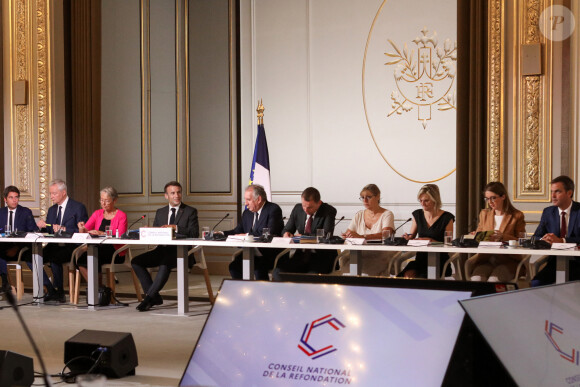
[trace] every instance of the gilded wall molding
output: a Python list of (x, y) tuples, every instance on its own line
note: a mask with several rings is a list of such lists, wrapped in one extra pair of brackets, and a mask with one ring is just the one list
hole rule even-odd
[[(23, 199), (30, 199), (33, 197), (32, 180), (33, 167), (32, 169), (33, 136), (31, 121), (31, 109), (29, 104), (24, 105), (13, 105), (13, 118), (15, 121), (12, 127), (12, 169), (13, 183), (19, 187)], [(30, 37), (28, 18), (28, 9), (26, 0), (18, 0), (15, 4), (14, 24), (15, 28), (15, 67), (13, 77), (14, 80), (28, 80), (30, 69), (29, 65), (30, 57), (28, 53), (30, 44)]]
[[(551, 140), (551, 105), (542, 102), (549, 100), (545, 90), (550, 90), (551, 78), (551, 46), (549, 41), (542, 36), (539, 26), (540, 15), (545, 8), (550, 5), (550, 0), (530, 0), (525, 2), (521, 2), (517, 8), (518, 22), (520, 26), (516, 40), (517, 67), (515, 72), (518, 82), (516, 101), (517, 120), (514, 129), (514, 143), (517, 150), (514, 166), (514, 180), (516, 184), (514, 192), (514, 200), (535, 202), (547, 200), (548, 196), (547, 188), (551, 173)], [(542, 43), (542, 73), (537, 75), (522, 75), (521, 68), (520, 48), (522, 44), (535, 44)]]
[(50, 97), (49, 92), (51, 84), (50, 80), (49, 55), (49, 37), (48, 24), (49, 12), (47, 0), (36, 0), (36, 45), (37, 49), (36, 72), (36, 84), (37, 92), (36, 97), (37, 101), (36, 112), (38, 123), (39, 159), (39, 183), (41, 216), (45, 215), (50, 205), (48, 191), (48, 185), (50, 181), (50, 135), (51, 131), (50, 118)]
[(488, 176), (488, 181), (503, 181), (504, 173), (504, 159), (503, 155), (504, 143), (504, 101), (503, 97), (505, 92), (504, 87), (504, 31), (505, 26), (504, 9), (504, 4), (502, 0), (493, 0), (489, 2), (488, 15), (489, 15), (488, 34), (489, 39), (488, 62)]

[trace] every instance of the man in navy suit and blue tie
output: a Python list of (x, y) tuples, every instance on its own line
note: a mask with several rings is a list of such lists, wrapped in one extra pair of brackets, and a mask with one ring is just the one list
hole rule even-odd
[[(4, 189), (3, 195), (6, 206), (0, 209), (0, 227), (5, 227), (4, 231), (7, 232), (6, 228), (9, 227), (12, 232), (25, 232), (37, 230), (33, 215), (30, 209), (19, 205), (20, 192), (17, 187), (11, 185)], [(18, 243), (2, 243), (0, 246), (0, 275), (2, 282), (0, 292), (6, 291), (9, 287), (7, 277), (7, 260), (16, 256), (20, 250), (26, 244)]]
[[(245, 204), (247, 208), (243, 213), (241, 222), (232, 230), (224, 231), (224, 235), (247, 234), (255, 236), (262, 236), (262, 232), (264, 228), (269, 228), (271, 236), (280, 236), (284, 226), (281, 209), (277, 204), (267, 201), (267, 195), (264, 189), (261, 185), (250, 185), (245, 189), (244, 196)], [(269, 280), (268, 272), (273, 268), (275, 257), (279, 252), (279, 249), (259, 249), (261, 256), (255, 256), (254, 265), (255, 278), (258, 280)], [(229, 270), (233, 279), (243, 279), (242, 266), (242, 257), (238, 256), (229, 264)]]
[[(78, 232), (78, 228), (77, 223), (88, 221), (88, 216), (85, 205), (68, 197), (66, 184), (63, 180), (55, 179), (49, 183), (49, 191), (51, 200), (54, 204), (48, 209), (46, 220), (38, 220), (37, 225), (42, 231), (47, 232), (56, 236), (60, 233), (72, 234)], [(45, 298), (45, 301), (49, 301), (66, 302), (63, 281), (63, 271), (62, 264), (70, 261), (72, 253), (78, 245), (74, 244), (60, 244), (50, 243), (43, 250), (43, 257), (46, 262), (50, 262), (53, 275), (52, 283), (44, 272), (44, 284), (47, 288), (48, 294)]]
[[(545, 208), (541, 217), (540, 223), (533, 235), (549, 243), (580, 243), (580, 203), (573, 201), (572, 198), (575, 186), (573, 180), (567, 176), (559, 176), (551, 181), (551, 194), (553, 206)], [(556, 256), (549, 257), (546, 265), (531, 281), (532, 286), (537, 286), (555, 283), (556, 277)], [(580, 262), (574, 260), (570, 262), (569, 271), (569, 280), (580, 279)]]

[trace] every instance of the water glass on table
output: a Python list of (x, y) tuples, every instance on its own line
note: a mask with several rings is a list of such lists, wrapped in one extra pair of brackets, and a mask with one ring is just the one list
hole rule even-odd
[(112, 238), (113, 235), (111, 226), (105, 226), (105, 231), (107, 239), (108, 238)]
[(264, 240), (267, 241), (269, 240), (270, 234), (270, 229), (268, 228), (263, 228), (262, 231), (262, 235)]
[(527, 238), (527, 236), (526, 232), (521, 232), (519, 233), (518, 234), (518, 246), (523, 246)]
[(382, 243), (385, 243), (385, 241), (393, 241), (394, 237), (394, 233), (390, 230), (383, 230), (382, 233)]
[(210, 228), (211, 227), (205, 226), (203, 227), (202, 228), (202, 238), (205, 239), (210, 235)]
[(452, 245), (453, 233), (452, 231), (445, 231), (444, 238), (444, 245)]
[(316, 231), (317, 243), (321, 243), (325, 236), (325, 232), (324, 229), (317, 229)]

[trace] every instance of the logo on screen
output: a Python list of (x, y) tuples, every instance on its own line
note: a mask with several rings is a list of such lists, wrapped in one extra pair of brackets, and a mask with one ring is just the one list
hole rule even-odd
[(562, 358), (576, 365), (580, 365), (580, 351), (577, 349), (571, 348), (571, 352), (570, 354), (564, 351), (558, 344), (554, 336), (555, 332), (559, 335), (564, 335), (564, 329), (552, 322), (545, 320), (545, 334), (550, 342), (553, 346), (555, 350), (559, 353)]
[(313, 338), (315, 334), (314, 330), (321, 327), (326, 327), (327, 325), (337, 331), (345, 327), (346, 326), (330, 314), (306, 324), (298, 346), (305, 354), (313, 360), (337, 351), (337, 348), (331, 344), (317, 350), (313, 345), (309, 344), (309, 341)]

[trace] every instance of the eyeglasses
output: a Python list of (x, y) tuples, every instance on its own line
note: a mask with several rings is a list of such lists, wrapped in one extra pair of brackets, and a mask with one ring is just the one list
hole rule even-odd
[(106, 199), (102, 200), (104, 199), (100, 199), (100, 203), (107, 204), (109, 204), (113, 202), (112, 200)]
[(365, 200), (369, 201), (376, 195), (371, 195), (369, 196), (363, 196), (359, 197), (359, 200), (362, 202), (366, 201)]
[(487, 202), (494, 202), (500, 197), (496, 196), (492, 196), (490, 197), (486, 197), (483, 199)]

